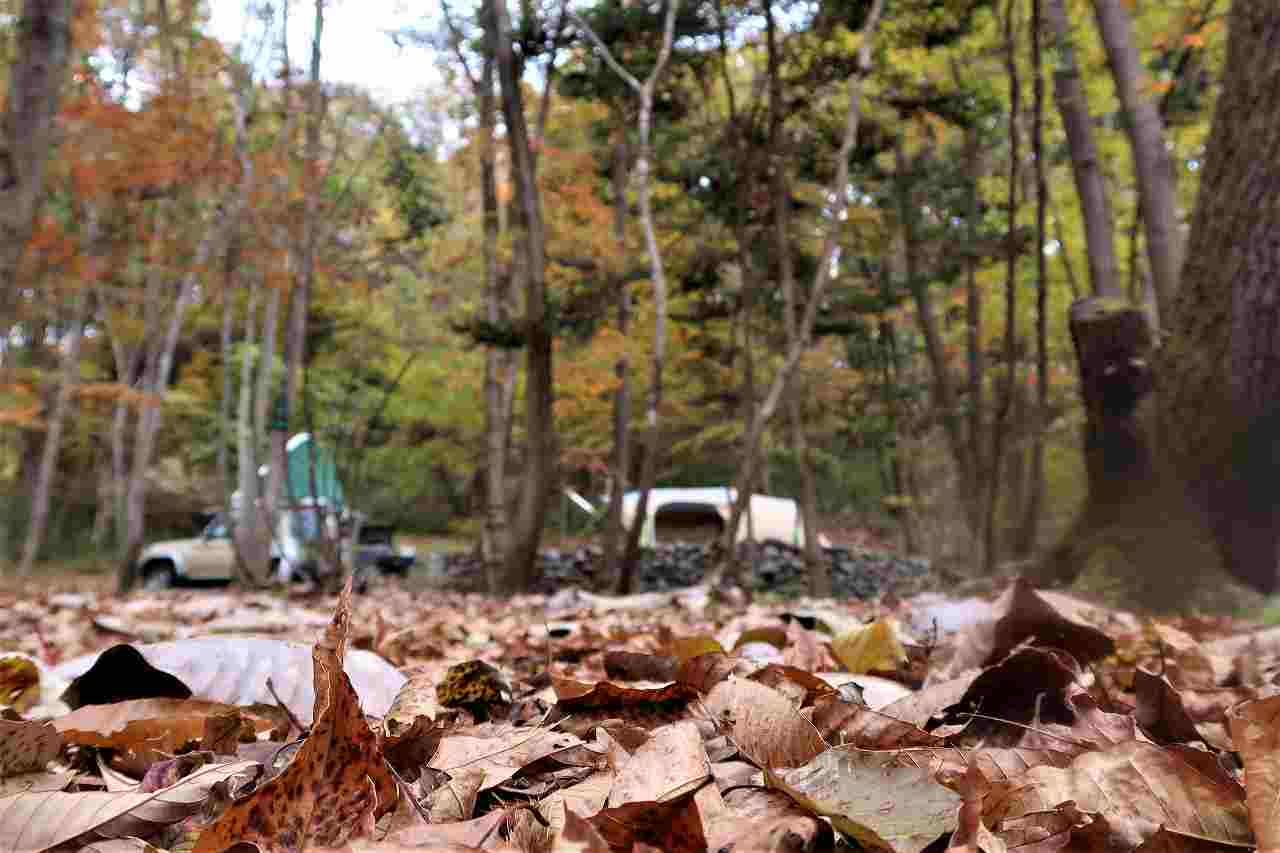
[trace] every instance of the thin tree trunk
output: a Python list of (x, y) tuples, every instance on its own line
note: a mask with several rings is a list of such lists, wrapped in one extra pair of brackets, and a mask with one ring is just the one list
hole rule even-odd
[(240, 503), (234, 526), (237, 558), (246, 580), (255, 585), (269, 575), (269, 545), (262, 517), (259, 511), (259, 494), (257, 470), (256, 435), (251, 415), (253, 396), (253, 352), (257, 338), (257, 311), (261, 286), (256, 274), (250, 273), (247, 289), (246, 312), (237, 414), (237, 442), (238, 484)]
[[(512, 360), (509, 351), (491, 346), (486, 353), (485, 382), (487, 452), (486, 471), (486, 507), (482, 544), (488, 590), (492, 594), (498, 592), (501, 586), (499, 572), (507, 544), (506, 468), (511, 415), (504, 405), (503, 371)], [(510, 322), (497, 257), (497, 247), (500, 228), (496, 173), (496, 110), (493, 96), (494, 76), (494, 46), (490, 43), (484, 62), (478, 94), (481, 134), (480, 141), (481, 175), (484, 218), (483, 248), (486, 288), (486, 315), (488, 322), (495, 326)]]
[(1073, 173), (1084, 221), (1091, 290), (1095, 296), (1120, 297), (1120, 291), (1114, 241), (1114, 222), (1108, 193), (1101, 170), (1087, 98), (1075, 60), (1074, 39), (1064, 6), (1065, 0), (1046, 0), (1045, 11), (1048, 22), (1052, 29), (1055, 51), (1060, 63), (1054, 72), (1054, 94), (1063, 123), (1071, 158)]
[(1010, 159), (1007, 206), (1008, 229), (1006, 241), (1006, 282), (1004, 356), (1006, 372), (999, 410), (993, 421), (990, 455), (990, 471), (986, 496), (984, 544), (985, 575), (992, 576), (997, 563), (997, 517), (1002, 479), (1002, 465), (1017, 375), (1017, 264), (1019, 255), (1017, 240), (1019, 194), (1018, 187), (1020, 148), (1020, 136), (1017, 125), (1021, 100), (1016, 58), (1015, 0), (1010, 0), (1005, 17), (1006, 63), (1010, 94), (1009, 129)]
[(659, 410), (662, 402), (666, 344), (667, 288), (664, 267), (653, 218), (650, 186), (651, 130), (655, 89), (670, 56), (679, 0), (667, 0), (662, 43), (657, 60), (643, 84), (617, 62), (607, 48), (580, 18), (576, 21), (591, 38), (609, 66), (629, 85), (639, 98), (639, 142), (635, 170), (638, 186), (640, 217), (650, 264), (650, 276), (653, 288), (655, 318), (650, 387), (646, 418), (648, 433), (643, 461), (637, 511), (618, 578), (617, 591), (624, 595), (632, 590), (639, 557), (639, 529), (647, 517), (648, 498), (655, 481), (661, 441)]
[[(614, 394), (613, 423), (613, 451), (611, 457), (611, 483), (609, 504), (607, 512), (603, 553), (606, 570), (613, 579), (619, 577), (621, 570), (620, 560), (625, 552), (628, 531), (622, 519), (623, 498), (630, 479), (631, 453), (630, 431), (631, 411), (631, 380), (629, 360), (624, 349), (615, 364), (615, 377), (619, 385)], [(611, 180), (613, 199), (613, 236), (620, 258), (627, 257), (626, 234), (628, 163), (628, 152), (621, 119), (617, 122), (619, 138), (614, 147)], [(625, 275), (619, 274), (615, 283), (615, 298), (619, 334), (625, 340), (630, 333), (631, 293)]]
[(26, 0), (16, 28), (16, 54), (9, 69), (9, 92), (0, 130), (0, 334), (6, 334), (14, 318), (18, 295), (17, 268), (32, 234), (36, 214), (42, 199), (46, 163), (55, 141), (55, 123), (62, 86), (70, 62), (72, 7), (70, 0)]
[[(782, 97), (781, 58), (772, 0), (765, 0), (764, 7), (766, 26), (769, 85), (769, 132), (771, 187), (773, 202), (773, 234), (781, 287), (784, 298), (784, 324), (788, 348), (793, 346), (797, 338), (798, 308), (799, 296), (795, 279), (790, 237), (790, 188), (787, 175), (783, 136), (785, 118)], [(792, 449), (801, 478), (800, 509), (804, 535), (803, 552), (809, 579), (810, 593), (816, 597), (830, 597), (832, 590), (828, 564), (820, 554), (816, 534), (817, 499), (816, 488), (802, 413), (801, 394), (803, 379), (797, 374), (795, 391), (787, 396)]]
[(1032, 0), (1031, 36), (1034, 74), (1033, 81), (1033, 108), (1032, 147), (1036, 181), (1036, 231), (1037, 289), (1036, 312), (1036, 364), (1037, 386), (1030, 465), (1028, 496), (1020, 526), (1015, 538), (1014, 552), (1017, 557), (1027, 557), (1035, 547), (1042, 513), (1046, 487), (1044, 465), (1045, 437), (1050, 415), (1048, 394), (1049, 380), (1047, 325), (1047, 259), (1045, 255), (1047, 213), (1049, 190), (1043, 158), (1043, 110), (1044, 93), (1041, 18), (1042, 0)]
[(310, 62), (309, 99), (304, 132), (304, 159), (302, 176), (303, 212), (299, 274), (293, 290), (289, 334), (286, 346), (287, 377), (286, 384), (287, 410), (292, 413), (297, 411), (302, 379), (302, 366), (305, 359), (307, 324), (311, 294), (314, 286), (320, 227), (318, 220), (320, 187), (317, 173), (321, 152), (321, 133), (327, 104), (321, 81), (321, 44), (325, 20), (324, 15), (325, 0), (314, 0), (314, 26)]
[(222, 393), (219, 405), (219, 435), (216, 464), (220, 486), (229, 494), (231, 481), (229, 458), (229, 448), (231, 435), (233, 384), (231, 358), (233, 323), (233, 287), (234, 273), (238, 266), (238, 242), (233, 240), (228, 250), (223, 269), (222, 312), (220, 335), (220, 363), (222, 367)]
[(807, 304), (794, 341), (788, 351), (751, 426), (745, 442), (746, 463), (739, 475), (739, 483), (729, 522), (724, 533), (724, 548), (730, 559), (708, 579), (715, 584), (722, 578), (735, 582), (738, 567), (732, 558), (738, 525), (749, 503), (757, 458), (764, 431), (773, 415), (801, 358), (809, 347), (818, 310), (831, 278), (830, 270), (837, 246), (837, 232), (848, 202), (847, 186), (850, 160), (860, 123), (862, 84), (871, 68), (871, 53), (873, 37), (884, 6), (884, 0), (873, 0), (862, 29), (856, 68), (848, 80), (849, 98), (842, 142), (836, 157), (836, 173), (826, 195), (833, 200), (829, 218), (825, 221), (824, 238)]
[[(29, 575), (43, 542), (47, 523), (51, 492), (64, 425), (71, 409), (79, 371), (79, 354), (88, 299), (88, 295), (82, 292), (76, 295), (72, 310), (72, 322), (66, 333), (68, 338), (63, 345), (59, 383), (53, 408), (49, 418), (38, 474), (36, 479), (27, 534), (18, 568), (18, 575), (22, 577)], [(94, 241), (96, 228), (91, 222), (88, 241), (91, 246)]]
[(1129, 137), (1138, 184), (1139, 205), (1145, 226), (1147, 252), (1158, 312), (1165, 317), (1171, 310), (1181, 270), (1183, 241), (1177, 225), (1176, 177), (1171, 158), (1165, 146), (1164, 129), (1156, 103), (1143, 92), (1146, 77), (1134, 36), (1130, 17), (1120, 0), (1093, 0), (1094, 11), (1117, 91), (1126, 119), (1124, 125)]
[(534, 579), (537, 555), (556, 471), (556, 452), (552, 408), (554, 390), (552, 333), (547, 308), (547, 293), (545, 277), (545, 233), (540, 196), (524, 108), (524, 100), (513, 49), (509, 13), (503, 0), (487, 0), (486, 26), (493, 28), (496, 40), (495, 60), (498, 72), (517, 203), (513, 225), (516, 260), (524, 277), (526, 302), (524, 324), (526, 355), (526, 434), (527, 448), (519, 506), (505, 558), (503, 587), (509, 591), (529, 589)]

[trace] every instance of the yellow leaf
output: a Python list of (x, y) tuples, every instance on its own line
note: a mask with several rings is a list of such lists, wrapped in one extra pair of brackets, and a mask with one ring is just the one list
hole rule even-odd
[(883, 618), (845, 633), (832, 641), (832, 652), (854, 675), (876, 670), (895, 670), (908, 659), (891, 619)]

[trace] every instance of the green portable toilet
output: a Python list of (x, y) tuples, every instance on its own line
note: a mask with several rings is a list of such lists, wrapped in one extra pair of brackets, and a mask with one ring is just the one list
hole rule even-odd
[[(330, 450), (313, 441), (310, 433), (297, 433), (286, 442), (286, 461), (287, 479), (285, 495), (290, 502), (298, 502), (311, 497), (339, 512), (344, 506), (344, 493), (338, 477), (334, 456)], [(312, 460), (314, 456), (314, 494), (312, 487)]]

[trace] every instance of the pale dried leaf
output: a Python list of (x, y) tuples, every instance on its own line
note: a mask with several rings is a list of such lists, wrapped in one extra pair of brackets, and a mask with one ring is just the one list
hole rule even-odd
[(40, 771), (59, 754), (63, 743), (63, 738), (52, 724), (45, 722), (0, 720), (0, 780), (12, 776)]
[(885, 766), (883, 755), (865, 756), (851, 750), (831, 749), (821, 754), (805, 766), (782, 773), (767, 773), (770, 785), (778, 788), (815, 814), (830, 818), (835, 828), (870, 850), (916, 853), (945, 833), (956, 828), (961, 796), (934, 781), (927, 771), (916, 768)]
[(734, 679), (716, 685), (705, 698), (704, 705), (712, 720), (726, 731), (740, 750), (761, 766), (776, 768), (801, 766), (825, 749), (826, 745), (810, 721), (800, 713), (797, 705), (775, 690), (753, 681)]
[(162, 826), (182, 820), (200, 809), (214, 785), (257, 770), (259, 766), (251, 762), (237, 762), (204, 768), (170, 787), (153, 793), (57, 792), (17, 794), (0, 800), (0, 850), (4, 853), (37, 853), (68, 842), (84, 844), (97, 840), (149, 834)]

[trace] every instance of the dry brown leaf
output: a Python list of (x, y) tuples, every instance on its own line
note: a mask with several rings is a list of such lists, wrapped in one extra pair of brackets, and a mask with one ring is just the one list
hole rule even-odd
[(830, 825), (810, 814), (781, 792), (756, 787), (732, 791), (725, 799), (726, 809), (714, 819), (705, 821), (708, 849), (714, 851), (731, 850), (735, 853), (788, 853), (799, 850), (828, 850), (833, 842)]
[(16, 775), (43, 771), (46, 765), (58, 756), (64, 741), (56, 727), (46, 722), (0, 720), (0, 780)]
[(1050, 811), (1067, 801), (1074, 801), (1082, 811), (1101, 814), (1108, 822), (1114, 841), (1133, 849), (1162, 826), (1227, 842), (1245, 843), (1251, 839), (1247, 811), (1240, 792), (1182, 759), (1176, 752), (1146, 742), (1128, 741), (1105, 749), (1085, 752), (1076, 758), (1068, 768), (1035, 767), (992, 792), (987, 798), (984, 817), (993, 822), (1037, 812)]
[[(237, 707), (207, 700), (162, 698), (129, 700), (108, 705), (87, 705), (54, 720), (53, 724), (68, 742), (86, 746), (172, 754), (188, 744), (202, 742), (209, 718), (231, 716), (242, 718), (247, 716)], [(258, 733), (272, 730), (273, 721), (249, 716), (250, 722)]]
[(957, 814), (962, 798), (933, 779), (927, 771), (915, 768), (888, 766), (885, 754), (868, 754), (846, 749), (831, 749), (819, 755), (805, 766), (781, 773), (766, 772), (769, 784), (783, 791), (814, 814), (830, 818), (834, 827), (869, 850), (916, 853), (957, 826)]
[(789, 696), (792, 690), (798, 688), (800, 699), (799, 706), (804, 707), (812, 705), (821, 698), (838, 696), (837, 690), (821, 677), (807, 670), (782, 664), (768, 664), (750, 675), (750, 680), (757, 681)]
[(643, 844), (651, 845), (664, 853), (704, 853), (708, 848), (699, 807), (695, 798), (698, 788), (691, 788), (662, 802), (634, 801), (603, 810), (588, 820), (613, 850), (632, 850)]
[(437, 678), (434, 673), (419, 673), (411, 677), (401, 687), (384, 716), (384, 728), (388, 736), (395, 736), (403, 729), (413, 726), (419, 718), (424, 717), (433, 722), (443, 710), (437, 699), (436, 682)]
[(692, 783), (701, 782), (712, 773), (697, 726), (690, 722), (680, 722), (653, 730), (651, 739), (637, 750), (619, 771), (607, 802), (608, 806), (616, 806), (635, 801), (660, 801), (670, 793)]
[(675, 680), (682, 661), (675, 656), (646, 654), (614, 649), (606, 651), (603, 660), (606, 677), (612, 681), (640, 681), (667, 682)]
[(958, 651), (940, 677), (944, 679), (954, 677), (971, 668), (989, 666), (1003, 659), (1018, 646), (1027, 643), (1061, 649), (1071, 654), (1075, 659), (1086, 663), (1106, 657), (1115, 651), (1115, 642), (1101, 630), (1076, 618), (1076, 612), (1060, 612), (1025, 580), (1017, 579), (994, 603), (993, 620), (980, 623), (959, 633), (955, 641)]
[(14, 775), (0, 779), (0, 798), (20, 793), (39, 793), (65, 790), (80, 774), (76, 771), (53, 772), (49, 771), (40, 771)]
[(753, 681), (734, 679), (717, 684), (704, 699), (704, 706), (711, 719), (724, 730), (743, 753), (760, 766), (773, 768), (800, 767), (828, 747), (811, 721), (801, 714), (798, 705), (777, 691)]
[(913, 747), (942, 746), (945, 741), (910, 724), (863, 706), (828, 697), (818, 702), (812, 709), (806, 709), (802, 712), (811, 722), (824, 741), (833, 746), (848, 746), (868, 750), (883, 750)]
[(1280, 849), (1280, 696), (1243, 703), (1229, 716), (1229, 723), (1232, 739), (1244, 765), (1249, 817), (1260, 853), (1274, 853)]
[(581, 744), (581, 740), (576, 736), (544, 727), (516, 727), (509, 724), (486, 723), (466, 729), (451, 732), (442, 737), (437, 750), (429, 763), (431, 768), (452, 774), (467, 769), (477, 769), (484, 772), (480, 790), (488, 790), (507, 781), (524, 767), (536, 760), (559, 750)]
[(219, 853), (234, 842), (251, 841), (266, 851), (299, 851), (314, 845), (331, 846), (372, 831), (374, 819), (394, 807), (399, 789), (379, 750), (377, 735), (371, 730), (361, 710), (360, 701), (342, 667), (350, 618), (351, 583), (348, 579), (333, 620), (317, 642), (313, 654), (315, 723), (291, 764), (281, 774), (258, 789), (252, 796), (231, 806), (200, 837), (194, 853)]
[(37, 853), (69, 842), (80, 845), (97, 840), (149, 834), (158, 828), (181, 820), (200, 810), (216, 784), (257, 772), (258, 766), (251, 762), (237, 762), (204, 768), (171, 787), (150, 793), (83, 792), (79, 793), (50, 792), (17, 794), (0, 799), (0, 849), (6, 853)]
[(1185, 710), (1179, 693), (1165, 676), (1157, 675), (1140, 668), (1134, 673), (1134, 690), (1136, 702), (1134, 716), (1145, 732), (1158, 743), (1188, 743), (1201, 739), (1201, 735)]

